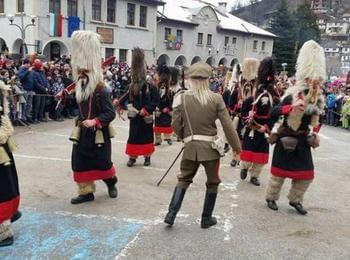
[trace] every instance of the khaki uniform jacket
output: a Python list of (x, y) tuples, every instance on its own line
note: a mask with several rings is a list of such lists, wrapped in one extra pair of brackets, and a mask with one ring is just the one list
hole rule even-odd
[[(241, 150), (240, 143), (237, 132), (234, 128), (222, 97), (220, 94), (211, 93), (213, 100), (203, 107), (190, 91), (183, 91), (176, 95), (173, 104), (173, 111), (172, 126), (176, 134), (183, 139), (192, 135), (191, 133), (184, 108), (183, 99), (185, 102), (186, 108), (193, 132), (194, 135), (217, 136), (217, 127), (215, 121), (219, 119), (223, 128), (226, 137), (228, 142), (234, 151), (238, 154)], [(191, 141), (185, 145), (183, 159), (195, 161), (205, 161), (216, 160), (220, 158), (220, 156), (218, 152), (211, 147), (211, 142), (199, 141)]]

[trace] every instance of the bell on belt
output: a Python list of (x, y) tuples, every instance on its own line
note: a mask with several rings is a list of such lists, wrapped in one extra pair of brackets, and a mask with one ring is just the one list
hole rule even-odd
[(69, 140), (76, 144), (77, 143), (79, 143), (80, 139), (80, 128), (79, 126), (75, 126), (73, 129), (73, 130), (70, 136)]
[(11, 164), (11, 160), (9, 156), (5, 150), (4, 147), (0, 147), (0, 165), (2, 165), (7, 166)]
[(109, 123), (108, 129), (109, 133), (109, 137), (112, 138), (114, 138), (116, 134), (114, 127), (110, 124)]
[(103, 134), (102, 130), (97, 130), (95, 136), (95, 144), (99, 147), (100, 147), (105, 143)]

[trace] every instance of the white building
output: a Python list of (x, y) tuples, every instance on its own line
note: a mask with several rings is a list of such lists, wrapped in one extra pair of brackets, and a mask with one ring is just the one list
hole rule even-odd
[(326, 34), (330, 36), (343, 35), (347, 36), (349, 34), (350, 26), (350, 22), (344, 19), (335, 19), (328, 21), (326, 24)]
[(166, 5), (158, 7), (157, 50), (156, 48), (157, 64), (165, 63), (169, 65), (190, 65), (201, 60), (205, 61), (212, 66), (217, 66), (221, 65), (231, 66), (235, 63), (240, 62), (246, 57), (251, 57), (261, 59), (272, 55), (274, 35), (243, 20), (230, 14), (226, 10), (226, 5), (225, 1), (216, 6), (208, 4), (203, 1), (193, 0), (166, 0)]
[[(31, 23), (31, 15), (36, 16), (35, 21), (36, 26), (31, 26), (26, 30), (25, 41), (27, 48), (27, 53), (38, 51), (45, 55), (48, 60), (65, 54), (69, 54), (68, 17), (74, 16), (80, 18), (80, 28), (97, 32), (101, 34), (102, 42), (102, 52), (104, 57), (115, 55), (119, 60), (126, 61), (130, 61), (131, 57), (131, 49), (136, 46), (145, 50), (147, 60), (149, 64), (153, 62), (155, 53), (156, 44), (157, 6), (165, 4), (159, 0), (0, 0), (0, 39), (1, 51), (16, 54), (21, 53), (22, 39), (20, 30), (14, 26), (10, 26), (7, 15), (11, 14), (14, 15), (14, 23), (21, 25), (21, 12), (25, 12), (24, 25)], [(50, 36), (50, 20), (49, 13), (61, 14), (63, 16), (62, 33), (62, 37), (54, 37)]]

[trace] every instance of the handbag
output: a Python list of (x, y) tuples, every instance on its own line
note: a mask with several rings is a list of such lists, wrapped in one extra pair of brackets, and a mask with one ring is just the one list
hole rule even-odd
[(280, 138), (280, 141), (284, 150), (288, 152), (293, 152), (296, 148), (297, 145), (299, 141), (296, 137), (288, 136)]

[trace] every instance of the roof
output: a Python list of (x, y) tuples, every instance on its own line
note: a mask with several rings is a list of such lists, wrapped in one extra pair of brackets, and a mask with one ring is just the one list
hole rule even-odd
[(277, 36), (252, 24), (245, 21), (227, 12), (221, 12), (212, 0), (200, 1), (202, 0), (163, 0), (167, 3), (163, 6), (158, 8), (159, 16), (170, 20), (188, 23), (192, 24), (196, 24), (192, 19), (192, 17), (198, 14), (203, 7), (210, 6), (215, 12), (218, 18), (219, 22), (218, 26), (220, 29), (236, 31), (242, 33), (260, 35), (270, 37), (277, 37)]

